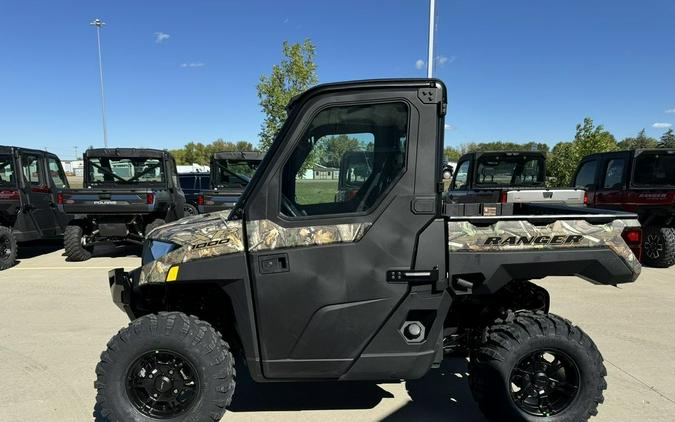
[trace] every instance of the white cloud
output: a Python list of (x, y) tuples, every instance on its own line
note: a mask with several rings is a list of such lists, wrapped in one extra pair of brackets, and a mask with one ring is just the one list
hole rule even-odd
[(205, 63), (199, 62), (191, 62), (189, 63), (183, 63), (179, 66), (182, 68), (195, 68), (204, 67), (205, 65)]
[(653, 128), (662, 129), (666, 129), (672, 127), (672, 123), (658, 122), (652, 125)]
[(155, 32), (154, 34), (156, 43), (162, 43), (170, 38), (170, 34), (162, 32)]
[(423, 60), (422, 59), (418, 59), (415, 63), (415, 65), (416, 69), (421, 70), (425, 68), (426, 66), (426, 62)]
[(440, 55), (435, 58), (436, 64), (440, 67), (444, 66), (445, 64), (449, 64), (453, 63), (456, 59), (456, 56), (452, 56), (448, 57), (443, 55)]
[(665, 113), (670, 114), (675, 114), (675, 108), (673, 108), (665, 110)]
[(283, 21), (283, 24), (285, 24), (289, 22), (289, 18), (285, 18)]
[(444, 126), (444, 128), (446, 131), (450, 131), (455, 129), (455, 126), (454, 126), (450, 124), (446, 123)]

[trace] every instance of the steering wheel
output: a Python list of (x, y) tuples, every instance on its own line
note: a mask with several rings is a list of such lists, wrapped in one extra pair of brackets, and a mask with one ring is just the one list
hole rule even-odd
[(304, 211), (297, 207), (295, 203), (287, 198), (286, 196), (282, 194), (281, 205), (282, 211), (289, 216), (294, 217), (302, 216), (306, 216), (308, 214)]

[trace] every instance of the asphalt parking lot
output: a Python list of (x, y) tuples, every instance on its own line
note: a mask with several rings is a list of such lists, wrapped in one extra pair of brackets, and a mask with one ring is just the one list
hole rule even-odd
[[(125, 249), (104, 251), (114, 257), (97, 257), (85, 263), (66, 263), (58, 243), (21, 248), (19, 265), (0, 274), (0, 399), (0, 421), (82, 421), (95, 419), (94, 367), (109, 338), (129, 321), (110, 301), (106, 277), (108, 269), (116, 267), (135, 268), (141, 260)], [(551, 278), (540, 282), (552, 293), (552, 311), (572, 320), (590, 334), (604, 355), (608, 372), (608, 390), (596, 421), (673, 421), (675, 415), (675, 268), (667, 269), (644, 269), (637, 283), (620, 287), (596, 286), (577, 278)], [(484, 421), (467, 390), (465, 362), (450, 362), (421, 380), (391, 384), (347, 383), (253, 385), (241, 369), (233, 406), (223, 420), (245, 421)]]

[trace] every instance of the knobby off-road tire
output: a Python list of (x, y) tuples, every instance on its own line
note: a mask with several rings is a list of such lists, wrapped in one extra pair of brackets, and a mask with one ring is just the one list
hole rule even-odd
[(151, 222), (145, 227), (144, 235), (146, 239), (150, 232), (156, 228), (166, 224), (165, 220), (161, 219), (156, 219)]
[(66, 256), (69, 261), (86, 261), (92, 257), (93, 246), (87, 246), (83, 243), (85, 234), (82, 226), (73, 224), (66, 226), (64, 233), (64, 247)]
[(4, 226), (0, 226), (0, 270), (4, 270), (10, 268), (16, 264), (16, 260), (18, 248), (16, 238), (10, 228)]
[[(153, 421), (186, 422), (219, 421), (230, 403), (235, 389), (235, 373), (232, 356), (226, 343), (210, 324), (179, 312), (166, 312), (145, 316), (133, 321), (110, 340), (96, 368), (97, 401), (102, 415), (112, 422), (149, 422)], [(174, 408), (167, 407), (172, 400)]]
[(675, 228), (666, 228), (655, 226), (648, 226), (645, 230), (644, 236), (643, 253), (643, 260), (646, 265), (654, 267), (665, 268), (672, 266), (675, 262)]
[(605, 380), (606, 372), (601, 355), (593, 342), (582, 330), (557, 315), (525, 311), (512, 314), (505, 320), (498, 320), (484, 331), (481, 346), (471, 354), (469, 383), (474, 397), (484, 414), (492, 421), (523, 421), (576, 422), (585, 421), (597, 414), (597, 406), (604, 401), (603, 392), (607, 386)]

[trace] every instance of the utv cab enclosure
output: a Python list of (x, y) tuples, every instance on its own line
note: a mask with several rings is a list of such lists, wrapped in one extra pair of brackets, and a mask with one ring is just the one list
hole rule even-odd
[(57, 209), (56, 204), (59, 190), (68, 188), (68, 182), (59, 159), (56, 155), (43, 151), (7, 146), (0, 146), (0, 271), (15, 265), (18, 242), (55, 238), (62, 235), (69, 218)]
[(59, 209), (73, 217), (66, 230), (64, 237), (65, 251), (69, 260), (82, 261), (90, 258), (95, 244), (102, 242), (128, 242), (140, 244), (146, 234), (156, 227), (183, 217), (185, 198), (179, 183), (174, 159), (168, 152), (154, 149), (113, 148), (109, 149), (89, 149), (84, 154), (84, 189), (64, 190), (58, 197)]
[(546, 189), (546, 179), (545, 154), (541, 152), (503, 151), (495, 152), (474, 152), (463, 155), (459, 160), (451, 184), (447, 193), (446, 200), (452, 203), (540, 203), (578, 205), (584, 205), (585, 191), (576, 189)]
[(210, 189), (201, 193), (198, 197), (199, 213), (207, 213), (232, 209), (248, 184), (262, 160), (264, 153), (256, 151), (243, 151), (241, 152), (225, 152), (215, 153), (211, 160), (211, 168)]
[[(97, 401), (105, 415), (116, 421), (218, 420), (230, 403), (236, 385), (232, 349), (237, 351), (256, 382), (323, 380), (397, 381), (422, 377), (445, 359), (470, 357), (470, 384), (475, 398), (491, 420), (582, 421), (595, 414), (605, 387), (603, 359), (591, 339), (568, 321), (549, 313), (549, 293), (528, 280), (554, 275), (579, 275), (601, 285), (633, 282), (641, 270), (636, 258), (640, 230), (635, 214), (581, 208), (525, 204), (497, 217), (486, 207), (483, 214), (468, 216), (442, 205), (441, 165), (447, 89), (438, 79), (349, 82), (316, 86), (289, 102), (288, 117), (232, 212), (219, 212), (186, 218), (153, 231), (145, 241), (142, 266), (132, 271), (113, 270), (108, 274), (113, 300), (133, 321), (112, 338), (96, 369)], [(346, 195), (339, 195), (337, 181), (329, 183), (305, 177), (315, 163), (341, 162), (344, 151), (335, 156), (334, 140), (342, 135), (356, 140), (348, 150), (372, 151), (372, 163)]]
[(675, 264), (675, 149), (635, 149), (637, 150), (611, 152), (589, 155), (582, 160), (577, 169), (573, 181), (573, 187), (588, 190), (589, 206), (604, 209), (629, 211), (637, 214), (644, 231), (643, 242), (643, 260), (647, 265), (659, 267), (668, 267)]
[(191, 172), (189, 173), (179, 173), (179, 179), (180, 185), (183, 191), (186, 200), (184, 208), (184, 215), (187, 216), (199, 214), (199, 202), (202, 192), (210, 189), (210, 173), (206, 172)]

